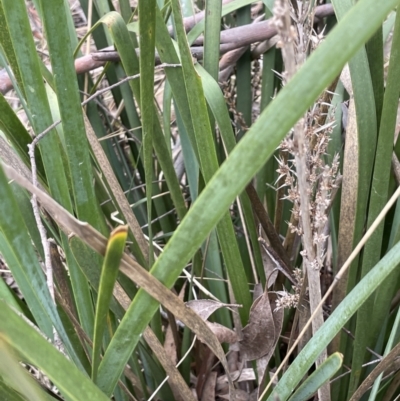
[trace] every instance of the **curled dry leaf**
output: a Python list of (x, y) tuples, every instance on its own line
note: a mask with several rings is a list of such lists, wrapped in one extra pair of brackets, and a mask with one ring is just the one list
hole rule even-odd
[(239, 340), (238, 339), (236, 332), (220, 324), (216, 323), (206, 322), (209, 327), (213, 332), (221, 343), (224, 342), (231, 344), (235, 343)]
[(190, 307), (194, 311), (204, 320), (207, 320), (211, 314), (221, 307), (237, 307), (241, 305), (226, 304), (212, 300), (206, 299), (201, 299), (199, 300), (194, 300), (186, 302), (186, 306)]
[[(268, 363), (273, 354), (282, 329), (284, 312), (283, 311), (283, 307), (273, 312), (274, 328), (275, 335), (273, 344), (269, 352), (257, 361), (257, 369), (258, 377), (262, 379), (260, 381), (259, 379), (258, 397), (260, 396), (264, 389), (267, 382), (267, 376), (269, 373), (267, 369)], [(276, 293), (272, 292), (268, 294), (270, 305), (275, 305), (278, 297)]]
[(266, 355), (273, 350), (276, 340), (274, 316), (273, 308), (271, 308), (271, 301), (268, 292), (264, 290), (264, 293), (254, 301), (250, 311), (250, 317), (248, 325), (242, 330), (242, 339), (240, 343), (241, 352), (246, 355), (246, 360), (256, 360)]
[(215, 392), (217, 377), (217, 372), (211, 371), (213, 372), (210, 372), (205, 383), (202, 396), (200, 401), (214, 401), (216, 397), (215, 396)]

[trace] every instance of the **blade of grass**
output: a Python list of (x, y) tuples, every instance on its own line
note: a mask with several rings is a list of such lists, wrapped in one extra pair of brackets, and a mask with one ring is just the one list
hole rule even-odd
[[(237, 10), (242, 7), (248, 6), (250, 4), (254, 2), (254, 0), (235, 0), (222, 6), (221, 15), (223, 17)], [(195, 25), (190, 31), (188, 35), (187, 39), (190, 45), (205, 29), (205, 20), (203, 19)]]
[[(214, 141), (208, 116), (208, 112), (200, 77), (197, 74), (194, 68), (193, 61), (184, 31), (183, 22), (178, 1), (173, 0), (172, 5), (180, 54), (182, 62), (182, 69), (189, 105), (195, 137), (199, 153), (199, 160), (203, 176), (206, 183), (210, 180), (213, 175), (218, 168), (218, 162), (215, 150)], [(244, 306), (239, 311), (243, 326), (247, 323), (249, 310), (251, 305), (251, 298), (244, 269), (238, 247), (237, 247), (235, 234), (229, 213), (222, 218), (217, 227), (218, 236), (225, 264), (236, 302)]]
[(392, 11), (387, 18), (383, 24), (383, 43), (386, 43), (389, 35), (392, 31), (393, 27), (395, 23), (396, 15), (396, 11)]
[(5, 15), (5, 11), (4, 9), (5, 5), (2, 0), (0, 3), (0, 25), (2, 28), (0, 31), (0, 38), (1, 50), (6, 56), (7, 60), (11, 67), (16, 81), (19, 87), (22, 92), (23, 96), (26, 96), (20, 70), (19, 65), (15, 51), (14, 47), (14, 43), (11, 37), (11, 32), (6, 28), (8, 23)]
[(140, 89), (141, 95), (140, 99), (143, 139), (143, 154), (145, 174), (147, 205), (148, 228), (149, 244), (150, 245), (148, 265), (152, 266), (154, 255), (153, 250), (152, 215), (152, 192), (153, 170), (153, 134), (154, 126), (153, 119), (155, 118), (154, 113), (153, 95), (154, 87), (154, 61), (155, 39), (155, 14), (156, 0), (139, 0), (139, 20), (140, 42), (140, 51), (141, 57), (139, 58), (140, 70)]
[[(173, 69), (167, 68), (165, 72), (173, 94), (175, 105), (178, 109), (179, 115), (183, 122), (192, 147), (192, 151), (195, 155), (197, 161), (199, 161), (199, 154), (195, 138), (193, 126), (191, 118), (187, 93), (188, 92), (180, 90), (184, 81), (182, 70), (177, 68)], [(170, 63), (174, 64), (181, 63), (175, 47), (176, 43), (172, 41), (165, 25), (160, 11), (156, 10), (156, 42), (157, 50), (163, 63)]]
[[(338, 243), (339, 251), (338, 262), (340, 266), (347, 259), (348, 255), (340, 250), (348, 246), (342, 242), (352, 243), (351, 249), (359, 242), (364, 228), (370, 190), (373, 165), (370, 161), (374, 159), (377, 136), (377, 122), (375, 101), (371, 75), (367, 55), (365, 48), (361, 48), (349, 62), (352, 87), (357, 121), (357, 135), (356, 139), (358, 154), (355, 162), (358, 175), (356, 187), (350, 189), (357, 192), (356, 207), (352, 235), (343, 239), (340, 230)], [(353, 266), (343, 278), (333, 295), (333, 307), (335, 308), (344, 297), (346, 293), (354, 287), (357, 274), (357, 260)], [(342, 20), (352, 9), (354, 3), (350, 0), (336, 0), (332, 2), (338, 21)], [(339, 342), (339, 335), (332, 346), (333, 350), (343, 349), (348, 338), (343, 336)], [(354, 170), (350, 170), (351, 166), (347, 167), (345, 161), (344, 168), (344, 181), (348, 174), (355, 176)], [(342, 202), (347, 202), (345, 192), (342, 190)], [(360, 361), (360, 353), (352, 355)], [(348, 225), (348, 221), (342, 220), (340, 224)], [(353, 378), (358, 368), (354, 369), (351, 374)], [(346, 359), (349, 354), (345, 353), (345, 364), (349, 363)], [(355, 158), (354, 154), (349, 154), (350, 158)], [(362, 362), (358, 362), (359, 367)]]
[[(243, 137), (248, 127), (250, 127), (252, 123), (252, 106), (253, 104), (251, 82), (251, 53), (249, 47), (240, 58), (236, 65), (236, 109), (242, 118), (239, 123), (237, 136), (239, 141)], [(237, 10), (236, 15), (236, 22), (237, 26), (246, 25), (251, 23), (251, 6), (246, 6)], [(242, 126), (241, 121), (245, 122), (246, 127)]]
[[(390, 174), (390, 162), (393, 149), (394, 136), (396, 124), (397, 112), (397, 102), (400, 91), (400, 53), (399, 49), (400, 43), (400, 16), (397, 14), (393, 36), (393, 40), (385, 91), (383, 102), (382, 115), (379, 132), (377, 151), (374, 170), (373, 185), (371, 191), (371, 197), (369, 211), (368, 222), (370, 225), (373, 216), (377, 214), (383, 206), (383, 202), (386, 198), (381, 195), (388, 194), (389, 182), (387, 178)], [(369, 343), (366, 345), (372, 346), (371, 340), (375, 340), (382, 327), (384, 321), (390, 310), (391, 299), (398, 288), (396, 284), (400, 273), (396, 271), (389, 279), (384, 282), (375, 295), (373, 302), (373, 313), (365, 311), (365, 319), (369, 322), (368, 331), (371, 335)], [(381, 246), (377, 246), (367, 256), (373, 260), (377, 260), (381, 251)], [(377, 230), (375, 234), (378, 239), (378, 245), (382, 245), (382, 237), (384, 228), (382, 224)], [(364, 251), (366, 255), (368, 244), (373, 248), (374, 244), (367, 243)], [(396, 229), (396, 224), (393, 223), (393, 233)], [(395, 242), (389, 244), (389, 250), (394, 244)], [(375, 256), (372, 252), (376, 252)]]
[(188, 133), (184, 124), (181, 117), (180, 110), (175, 103), (175, 111), (177, 124), (179, 131), (179, 138), (185, 166), (185, 172), (187, 176), (187, 180), (189, 185), (189, 190), (192, 203), (197, 199), (199, 190), (198, 186), (199, 176), (199, 164)]
[(57, 96), (63, 128), (69, 167), (71, 174), (73, 189), (74, 202), (77, 214), (82, 220), (87, 221), (103, 233), (108, 232), (97, 202), (92, 184), (93, 180), (88, 143), (86, 137), (85, 128), (75, 70), (72, 55), (72, 50), (63, 0), (56, 0), (50, 3), (41, 2), (45, 31), (53, 33), (46, 38), (55, 81)]
[(72, 347), (68, 337), (61, 322), (55, 306), (52, 300), (40, 265), (38, 261), (36, 253), (31, 244), (31, 240), (17, 204), (15, 200), (14, 196), (2, 169), (0, 169), (0, 196), (2, 200), (0, 204), (0, 249), (5, 258), (10, 269), (39, 327), (47, 337), (53, 338), (53, 326), (56, 328), (69, 354), (78, 366), (82, 366)]
[(115, 282), (118, 275), (120, 262), (124, 251), (127, 235), (127, 226), (119, 226), (111, 232), (107, 245), (106, 251), (102, 268), (99, 287), (98, 289), (96, 310), (94, 332), (93, 343), (92, 366), (92, 379), (95, 383), (97, 380), (97, 376), (98, 366), (100, 362), (100, 354), (104, 331), (106, 327), (106, 323), (109, 306), (112, 296)]
[[(260, 112), (265, 109), (272, 100), (275, 92), (275, 62), (277, 49), (273, 47), (263, 54), (262, 63), (262, 79), (260, 108)], [(263, 203), (265, 196), (266, 200), (267, 210), (271, 221), (274, 221), (275, 199), (275, 192), (268, 188), (267, 187), (267, 183), (272, 184), (275, 182), (275, 171), (278, 167), (275, 167), (275, 158), (271, 157), (264, 167), (257, 173), (256, 189), (260, 199)], [(265, 14), (265, 19), (272, 17), (272, 13), (266, 4), (264, 8)]]
[[(23, 0), (12, 1), (8, 0), (2, 0), (4, 15), (7, 25), (3, 28), (9, 30), (19, 69), (21, 73), (21, 89), (26, 93), (26, 101), (32, 117), (31, 123), (36, 134), (39, 134), (52, 124), (52, 120), (50, 110), (37, 55), (26, 10), (25, 4)], [(42, 156), (45, 170), (48, 174), (47, 178), (50, 191), (54, 198), (70, 211), (72, 207), (63, 164), (58, 154), (60, 143), (54, 133), (49, 133), (40, 143), (40, 149)]]
[(373, 90), (376, 109), (377, 123), (378, 128), (381, 120), (381, 117), (385, 85), (384, 82), (384, 70), (383, 27), (382, 27), (376, 31), (376, 32), (366, 44), (366, 49), (370, 71)]
[[(30, 160), (27, 153), (28, 145), (32, 140), (29, 134), (2, 94), (0, 94), (0, 128), (10, 142), (20, 158), (26, 166), (30, 167)], [(36, 153), (36, 158), (38, 173), (38, 175), (43, 184), (45, 181), (45, 176), (43, 164), (39, 150), (37, 148)]]
[(172, 157), (171, 140), (171, 113), (172, 97), (172, 93), (170, 85), (168, 81), (166, 80), (164, 85), (163, 100), (162, 108), (163, 112), (163, 130), (167, 145), (169, 150)]
[[(202, 248), (204, 257), (205, 258), (203, 271), (205, 277), (212, 278), (207, 282), (207, 286), (212, 294), (223, 303), (228, 303), (229, 301), (227, 289), (224, 280), (225, 275), (220, 255), (220, 249), (218, 243), (217, 232), (213, 230)], [(232, 319), (228, 310), (224, 308), (216, 311), (215, 314), (215, 319), (218, 323), (230, 328), (232, 327)]]
[[(14, 48), (18, 64), (21, 71), (22, 85), (25, 89), (26, 99), (27, 106), (29, 110), (30, 121), (36, 134), (42, 132), (52, 123), (52, 119), (47, 95), (41, 73), (41, 64), (38, 60), (24, 1), (17, 1), (12, 4), (8, 1), (4, 1), (3, 4), (7, 25), (4, 29), (9, 29), (12, 41), (15, 42)], [(60, 158), (60, 148), (62, 148), (58, 135), (53, 131), (39, 143), (51, 195), (69, 210), (73, 210), (67, 181), (67, 172), (62, 158)], [(33, 309), (33, 304), (29, 306)], [(73, 268), (70, 273), (73, 274)]]
[(63, 355), (52, 346), (40, 333), (27, 323), (11, 309), (4, 302), (0, 301), (0, 319), (2, 328), (3, 336), (7, 343), (21, 355), (23, 359), (34, 365), (48, 377), (68, 400), (76, 401), (83, 399), (105, 401), (109, 399), (94, 383)]
[(132, 15), (132, 12), (129, 0), (119, 0), (119, 4), (121, 13), (121, 15), (127, 24)]
[(221, 27), (221, 22), (222, 0), (207, 0), (205, 6), (205, 18), (204, 41), (204, 67), (215, 80), (218, 80), (219, 67), (218, 69), (219, 59), (220, 33)]
[(3, 278), (0, 278), (0, 299), (1, 299), (16, 311), (19, 313), (23, 314), (23, 311), (21, 307), (16, 298), (15, 294), (7, 284)]
[(289, 401), (305, 401), (311, 398), (318, 390), (322, 385), (333, 377), (340, 368), (342, 364), (343, 360), (343, 355), (339, 353), (335, 353), (328, 358), (307, 378), (290, 398)]
[[(0, 371), (2, 378), (4, 378), (12, 388), (16, 389), (19, 393), (23, 395), (28, 399), (34, 401), (54, 400), (44, 392), (33, 378), (29, 376), (26, 370), (24, 370), (17, 360), (16, 355), (13, 356), (6, 338), (3, 334), (0, 334), (0, 357), (2, 361), (0, 365)], [(4, 396), (3, 394), (4, 399), (9, 400)]]

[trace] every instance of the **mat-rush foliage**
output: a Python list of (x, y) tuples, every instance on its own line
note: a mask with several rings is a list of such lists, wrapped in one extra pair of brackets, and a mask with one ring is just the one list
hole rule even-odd
[[(2, 164), (0, 171), (0, 398), (18, 400), (151, 400), (212, 400), (216, 399), (321, 400), (392, 400), (399, 392), (398, 344), (400, 339), (399, 296), (400, 285), (399, 204), (391, 208), (398, 198), (399, 170), (396, 122), (400, 89), (400, 20), (395, 13), (399, 0), (319, 1), (251, 0), (91, 1), (0, 0), (0, 157)], [(352, 253), (366, 232), (369, 240)]]

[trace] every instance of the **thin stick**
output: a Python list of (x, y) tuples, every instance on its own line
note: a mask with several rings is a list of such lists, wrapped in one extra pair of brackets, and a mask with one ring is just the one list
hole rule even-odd
[[(42, 222), (40, 215), (39, 207), (36, 195), (32, 194), (31, 202), (35, 219), (40, 235), (41, 240), (44, 252), (44, 258), (46, 278), (47, 286), (49, 290), (51, 298), (55, 305), (55, 301), (54, 286), (52, 265), (50, 251), (50, 244), (47, 238), (47, 233), (45, 228)], [(35, 152), (35, 145), (34, 141), (28, 145), (30, 160), (31, 160), (32, 182), (35, 187), (38, 187), (37, 172), (37, 168), (36, 164), (34, 150)], [(60, 340), (57, 332), (54, 326), (53, 328), (54, 343), (61, 346)]]

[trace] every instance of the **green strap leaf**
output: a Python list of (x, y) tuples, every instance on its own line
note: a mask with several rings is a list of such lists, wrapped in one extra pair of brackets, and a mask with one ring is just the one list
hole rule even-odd
[[(53, 400), (53, 398), (46, 394), (27, 372), (19, 363), (17, 358), (12, 353), (6, 337), (0, 333), (0, 358), (2, 362), (0, 365), (0, 374), (5, 380), (7, 385), (14, 389), (31, 401), (38, 401)], [(5, 400), (9, 400), (8, 396), (0, 389), (0, 396)]]
[[(69, 354), (78, 366), (82, 366), (74, 350), (62, 324), (54, 303), (50, 295), (43, 272), (39, 263), (24, 221), (10, 186), (2, 168), (0, 170), (0, 251), (3, 255), (35, 319), (37, 324), (49, 339), (53, 337), (53, 326), (57, 330)], [(3, 321), (0, 320), (0, 331), (3, 330)]]
[(74, 203), (78, 217), (82, 220), (88, 222), (102, 233), (106, 232), (104, 217), (100, 211), (94, 189), (90, 157), (90, 149), (87, 141), (79, 91), (73, 57), (73, 51), (68, 28), (68, 23), (63, 0), (55, 0), (51, 2), (41, 1), (43, 21), (46, 32), (53, 33), (47, 35), (47, 39), (57, 95), (64, 135), (65, 147), (68, 159), (68, 166), (71, 173)]
[(61, 353), (50, 344), (42, 335), (19, 316), (2, 301), (0, 301), (0, 312), (1, 330), (3, 337), (12, 348), (21, 356), (23, 361), (28, 361), (49, 377), (65, 398), (71, 401), (89, 400), (104, 401), (109, 401), (109, 398), (91, 381), (87, 375), (83, 373)]
[(101, 274), (97, 297), (97, 305), (96, 309), (94, 333), (93, 348), (92, 371), (92, 380), (96, 382), (98, 368), (100, 360), (100, 354), (103, 336), (106, 326), (106, 322), (115, 283), (118, 275), (120, 262), (124, 252), (128, 230), (128, 226), (120, 226), (112, 231), (108, 241)]
[(153, 262), (153, 253), (152, 216), (152, 192), (153, 170), (153, 144), (155, 111), (153, 102), (154, 80), (154, 62), (155, 40), (155, 18), (156, 0), (139, 0), (139, 23), (140, 45), (140, 56), (139, 60), (140, 68), (140, 85), (141, 95), (140, 99), (141, 109), (143, 140), (143, 153), (145, 173), (147, 208), (149, 243), (150, 247), (148, 265), (151, 266)]
[(316, 393), (321, 386), (333, 377), (340, 368), (342, 364), (343, 360), (343, 355), (337, 352), (328, 358), (319, 366), (317, 370), (312, 373), (300, 386), (289, 400), (290, 401), (305, 401), (309, 399), (312, 395)]
[[(218, 168), (218, 162), (208, 114), (206, 101), (201, 79), (194, 67), (192, 58), (186, 36), (184, 30), (182, 18), (178, 1), (172, 0), (172, 6), (179, 48), (181, 54), (183, 76), (187, 94), (195, 138), (199, 155), (199, 161), (205, 182), (208, 183)], [(234, 295), (237, 302), (244, 306), (238, 310), (244, 326), (247, 322), (252, 301), (247, 283), (247, 278), (239, 250), (237, 244), (236, 238), (230, 215), (227, 207), (227, 211), (217, 226), (218, 237)]]

